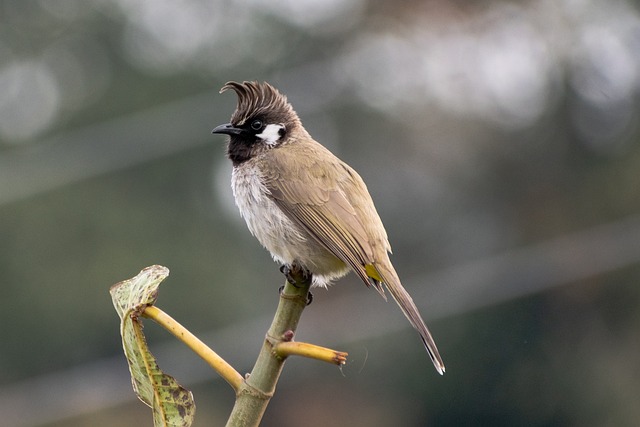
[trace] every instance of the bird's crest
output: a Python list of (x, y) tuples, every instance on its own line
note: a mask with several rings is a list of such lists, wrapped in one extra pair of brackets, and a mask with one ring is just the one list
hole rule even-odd
[(220, 94), (230, 89), (236, 92), (238, 99), (238, 104), (231, 118), (231, 123), (235, 126), (241, 126), (250, 118), (261, 117), (268, 118), (270, 123), (284, 123), (299, 122), (297, 115), (287, 100), (286, 96), (282, 95), (278, 90), (268, 83), (264, 82), (262, 83), (255, 81), (251, 82), (245, 81), (241, 83), (230, 81), (221, 88)]

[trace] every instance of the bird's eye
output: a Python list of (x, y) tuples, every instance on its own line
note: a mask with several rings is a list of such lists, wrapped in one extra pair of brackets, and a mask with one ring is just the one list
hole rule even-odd
[(257, 131), (262, 129), (263, 125), (262, 121), (258, 119), (257, 119), (253, 121), (252, 121), (250, 125), (252, 129)]

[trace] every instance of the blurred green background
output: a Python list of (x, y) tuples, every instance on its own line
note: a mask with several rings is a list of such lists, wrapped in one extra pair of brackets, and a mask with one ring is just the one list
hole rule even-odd
[[(170, 267), (171, 275), (161, 288), (158, 305), (201, 337), (242, 372), (250, 370), (277, 302), (277, 290), (284, 280), (267, 253), (247, 231), (230, 196), (230, 167), (221, 137), (209, 134), (213, 127), (229, 120), (236, 97), (216, 92), (228, 80), (267, 80), (287, 95), (312, 135), (359, 171), (368, 185), (394, 246), (393, 262), (430, 325), (448, 369), (443, 378), (436, 374), (418, 338), (394, 304), (385, 302), (350, 275), (328, 290), (318, 290), (301, 323), (297, 338), (350, 352), (350, 363), (341, 370), (309, 360), (290, 359), (264, 421), (264, 426), (607, 426), (640, 425), (640, 364), (640, 150), (639, 146), (640, 14), (637, 2), (620, 0), (475, 1), (445, 0), (420, 1), (310, 0), (266, 1), (6, 0), (0, 4), (0, 412), (3, 426), (151, 426), (151, 411), (134, 398), (121, 348), (117, 318), (108, 293), (109, 286), (154, 263)], [(145, 331), (162, 367), (194, 392), (197, 406), (195, 426), (223, 425), (234, 401), (232, 392), (204, 363), (149, 321)]]

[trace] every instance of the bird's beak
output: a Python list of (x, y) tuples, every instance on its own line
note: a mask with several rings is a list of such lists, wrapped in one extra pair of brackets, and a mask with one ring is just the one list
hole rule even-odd
[(218, 126), (213, 129), (212, 133), (216, 134), (239, 135), (246, 133), (247, 132), (243, 129), (235, 127), (230, 123), (226, 123)]

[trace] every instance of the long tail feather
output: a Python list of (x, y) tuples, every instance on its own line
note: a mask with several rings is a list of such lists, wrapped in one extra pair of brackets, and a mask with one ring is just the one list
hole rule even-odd
[(429, 330), (423, 320), (412, 298), (404, 288), (401, 283), (395, 271), (391, 265), (387, 266), (377, 264), (375, 267), (380, 276), (382, 282), (384, 282), (389, 292), (413, 327), (417, 330), (430, 357), (437, 371), (442, 375), (445, 371), (445, 367), (434, 340)]

